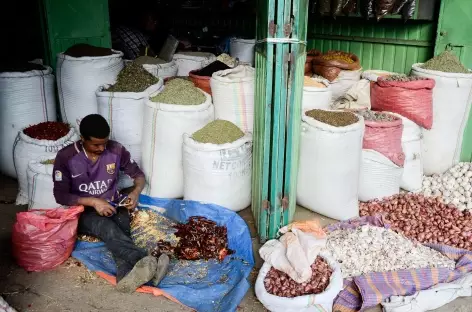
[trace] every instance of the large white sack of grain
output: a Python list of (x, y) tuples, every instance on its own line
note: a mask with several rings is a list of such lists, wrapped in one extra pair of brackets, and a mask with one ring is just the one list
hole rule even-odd
[(144, 110), (142, 145), (142, 168), (146, 176), (147, 184), (144, 193), (152, 197), (169, 198), (180, 198), (184, 196), (184, 189), (182, 155), (183, 135), (186, 133), (193, 133), (201, 128), (214, 119), (214, 108), (211, 100), (211, 96), (201, 91), (205, 94), (206, 98), (205, 102), (199, 105), (179, 105), (160, 103), (154, 102), (150, 100), (146, 102)]
[(53, 193), (54, 182), (52, 177), (54, 164), (44, 163), (50, 160), (55, 160), (43, 156), (38, 159), (32, 160), (29, 163), (27, 171), (28, 187), (28, 209), (52, 209), (61, 207), (61, 205), (57, 204)]
[(364, 202), (376, 199), (380, 199), (400, 193), (400, 186), (403, 172), (403, 168), (397, 165), (384, 155), (374, 150), (363, 149), (362, 152), (361, 170), (359, 182), (359, 200)]
[(210, 83), (212, 92), (213, 102), (215, 106), (215, 118), (230, 121), (238, 126), (244, 132), (253, 132), (254, 116), (255, 75), (255, 69), (249, 66), (241, 65), (231, 69), (215, 72), (212, 76)]
[(178, 69), (177, 76), (189, 76), (190, 71), (198, 70), (216, 61), (216, 57), (214, 54), (206, 52), (181, 52), (174, 54), (173, 59), (177, 65)]
[(323, 252), (319, 255), (324, 258), (328, 264), (333, 270), (328, 287), (322, 292), (318, 294), (300, 296), (292, 298), (275, 296), (267, 292), (264, 281), (272, 266), (267, 262), (265, 262), (259, 272), (255, 285), (255, 290), (258, 300), (263, 304), (265, 308), (272, 312), (318, 312), (320, 311), (331, 312), (335, 298), (343, 288), (343, 280), (341, 270), (338, 262), (327, 254)]
[(248, 39), (232, 38), (230, 41), (230, 45), (229, 50), (231, 57), (239, 59), (239, 63), (244, 63), (252, 66), (254, 65), (255, 53), (255, 49), (256, 39)]
[(178, 71), (178, 66), (174, 60), (170, 61), (172, 62), (169, 62), (161, 64), (143, 64), (143, 68), (145, 69), (156, 77), (159, 77), (163, 79), (167, 78), (174, 77), (177, 75)]
[(35, 70), (24, 72), (4, 72), (0, 73), (0, 140), (1, 147), (0, 152), (0, 172), (15, 179), (16, 175), (13, 156), (13, 146), (19, 131), (28, 126), (34, 124), (47, 121), (56, 121), (56, 108), (54, 78), (51, 68), (45, 66), (44, 70)]
[(360, 115), (356, 123), (342, 127), (336, 127), (319, 121), (303, 114), (302, 119), (300, 147), (300, 156), (297, 191), (297, 203), (302, 206), (313, 211), (334, 219), (345, 220), (359, 216), (358, 197), (359, 179), (364, 128), (364, 120)]
[(252, 152), (252, 134), (247, 134), (241, 138), (231, 143), (221, 144), (201, 143), (196, 141), (187, 134), (184, 135), (183, 152), (184, 196), (184, 200), (192, 200), (216, 204), (234, 211), (239, 211), (248, 207), (251, 203)]
[(141, 162), (141, 144), (142, 140), (144, 107), (150, 96), (157, 94), (164, 84), (161, 78), (159, 82), (149, 87), (144, 92), (110, 92), (104, 91), (109, 85), (102, 86), (97, 90), (96, 94), (98, 106), (98, 113), (104, 117), (110, 126), (110, 138), (120, 143), (130, 152), (132, 159), (136, 161), (140, 166)]
[(68, 134), (57, 140), (40, 140), (32, 138), (25, 134), (23, 130), (19, 132), (13, 148), (14, 162), (14, 166), (16, 170), (18, 179), (19, 189), (16, 201), (16, 205), (21, 205), (28, 204), (28, 186), (27, 169), (30, 161), (45, 157), (48, 159), (55, 159), (57, 153), (64, 147), (77, 141), (79, 138), (74, 128), (71, 128)]
[(82, 118), (90, 114), (98, 114), (97, 100), (95, 93), (100, 86), (114, 83), (118, 74), (122, 69), (124, 65), (123, 58), (123, 53), (118, 51), (112, 51), (115, 53), (109, 56), (91, 57), (74, 57), (59, 53), (57, 57), (57, 79), (58, 93), (60, 104), (62, 120), (70, 124), (78, 130)]
[(423, 129), (423, 162), (424, 172), (426, 175), (439, 174), (443, 173), (458, 163), (459, 163), (463, 144), (464, 131), (468, 121), (469, 117), (472, 100), (472, 70), (470, 74), (447, 73), (431, 70), (422, 69), (422, 64), (417, 63), (412, 66), (411, 75), (434, 79), (436, 83), (433, 92), (433, 127), (429, 130)]
[(423, 128), (407, 118), (395, 113), (389, 113), (397, 116), (402, 119), (403, 125), (402, 137), (401, 142), (403, 151), (405, 155), (405, 160), (401, 180), (400, 187), (405, 190), (412, 192), (417, 192), (421, 191), (423, 178), (423, 163), (422, 148)]

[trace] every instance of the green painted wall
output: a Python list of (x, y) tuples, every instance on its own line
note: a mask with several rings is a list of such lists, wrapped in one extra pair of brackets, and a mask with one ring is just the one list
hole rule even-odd
[(352, 52), (359, 56), (363, 69), (379, 69), (403, 73), (409, 73), (412, 64), (425, 61), (433, 56), (436, 33), (436, 23), (429, 22), (410, 21), (406, 23), (400, 20), (368, 21), (358, 18), (339, 18), (335, 21), (331, 18), (317, 18), (313, 15), (308, 26), (308, 49), (317, 49), (325, 52), (332, 49)]
[(56, 65), (56, 55), (66, 50), (71, 46), (78, 43), (86, 43), (97, 46), (106, 47), (111, 47), (111, 39), (109, 23), (108, 0), (42, 0), (44, 11), (44, 24), (46, 28), (47, 38), (48, 57), (45, 62), (54, 68)]

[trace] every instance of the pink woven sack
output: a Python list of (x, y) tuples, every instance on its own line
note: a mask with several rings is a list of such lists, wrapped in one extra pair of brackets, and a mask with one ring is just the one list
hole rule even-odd
[(433, 122), (433, 89), (436, 82), (432, 79), (428, 79), (405, 82), (393, 81), (385, 81), (385, 77), (380, 77), (377, 82), (371, 84), (371, 105), (373, 110), (382, 111), (387, 111), (397, 113), (411, 120), (426, 129), (431, 129)]
[(391, 115), (394, 119), (394, 121), (388, 122), (381, 122), (365, 120), (365, 129), (363, 141), (363, 149), (372, 149), (384, 155), (397, 165), (403, 167), (405, 159), (401, 143), (403, 128), (402, 119), (396, 116)]

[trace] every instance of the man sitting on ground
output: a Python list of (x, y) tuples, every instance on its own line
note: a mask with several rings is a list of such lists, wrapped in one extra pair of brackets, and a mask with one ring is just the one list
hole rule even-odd
[[(169, 263), (169, 257), (163, 254), (159, 258), (158, 262), (155, 257), (148, 256), (146, 251), (135, 246), (130, 236), (130, 217), (129, 212), (136, 208), (139, 196), (145, 185), (145, 178), (143, 173), (136, 163), (132, 160), (130, 154), (122, 145), (115, 141), (109, 140), (110, 128), (106, 120), (101, 115), (94, 114), (84, 117), (80, 124), (81, 140), (60, 150), (56, 157), (54, 165), (54, 195), (57, 203), (69, 206), (84, 205), (85, 209), (79, 218), (78, 233), (92, 236), (98, 238), (104, 242), (107, 248), (112, 254), (117, 266), (117, 289), (122, 292), (131, 293), (144, 284), (152, 280), (157, 285), (166, 273)], [(121, 169), (134, 180), (134, 187), (128, 194), (126, 205), (115, 207), (111, 204), (119, 198), (119, 194), (117, 190), (118, 174)]]

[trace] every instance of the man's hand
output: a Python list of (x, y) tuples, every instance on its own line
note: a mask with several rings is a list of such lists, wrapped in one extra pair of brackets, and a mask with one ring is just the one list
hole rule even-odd
[(94, 198), (93, 206), (97, 212), (100, 216), (107, 216), (107, 217), (112, 215), (117, 212), (116, 211), (114, 207), (109, 204), (106, 200), (98, 198), (96, 198), (95, 200)]
[(134, 210), (137, 206), (139, 197), (139, 193), (135, 192), (137, 191), (133, 191), (129, 193), (128, 196), (125, 206), (128, 210)]

